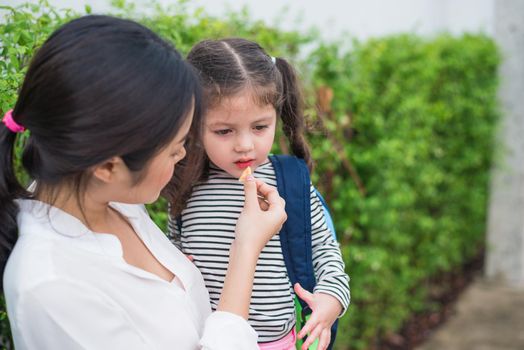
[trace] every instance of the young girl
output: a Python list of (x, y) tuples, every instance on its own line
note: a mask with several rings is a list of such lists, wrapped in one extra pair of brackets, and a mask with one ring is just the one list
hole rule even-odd
[[(285, 59), (269, 57), (258, 44), (242, 39), (205, 40), (196, 45), (188, 55), (188, 60), (197, 70), (203, 84), (206, 109), (204, 121), (203, 144), (209, 161), (208, 168), (201, 180), (193, 189), (186, 207), (181, 211), (181, 200), (175, 200), (172, 205), (170, 228), (173, 239), (193, 261), (203, 274), (214, 310), (218, 306), (228, 262), (230, 246), (234, 238), (234, 228), (244, 200), (241, 183), (236, 180), (247, 166), (255, 169), (254, 175), (272, 186), (276, 186), (275, 170), (267, 158), (273, 143), (278, 119), (295, 155), (311, 164), (310, 152), (303, 135), (304, 121), (301, 96), (294, 71)], [(311, 184), (311, 215), (313, 262), (317, 283), (313, 295), (298, 286), (295, 291), (313, 310), (312, 316), (297, 337), (302, 338), (309, 333), (304, 349), (319, 337), (319, 350), (324, 348), (330, 343), (330, 326), (347, 309), (350, 299), (348, 281), (338, 245), (327, 227), (321, 204)], [(294, 291), (288, 279), (278, 236), (274, 236), (262, 252), (257, 266), (248, 320), (258, 334), (261, 349), (292, 349), (295, 345), (295, 324)], [(180, 220), (172, 219), (180, 214)]]
[[(197, 78), (192, 69), (171, 46), (143, 26), (131, 21), (103, 16), (87, 16), (70, 22), (56, 31), (39, 50), (29, 67), (14, 110), (7, 112), (0, 127), (0, 224), (1, 270), (9, 257), (2, 280), (11, 327), (16, 349), (257, 349), (257, 336), (246, 321), (256, 262), (260, 251), (285, 220), (284, 203), (275, 190), (251, 177), (245, 184), (246, 201), (236, 228), (223, 290), (216, 312), (211, 313), (208, 293), (197, 269), (170, 242), (148, 216), (142, 204), (155, 201), (186, 153), (185, 143), (191, 144), (199, 133), (201, 96)], [(13, 165), (13, 150), (17, 135), (25, 131), (29, 133), (23, 152), (22, 163), (35, 184), (33, 191), (28, 193), (17, 181)], [(257, 196), (263, 196), (264, 210), (259, 206)], [(196, 127), (190, 132), (191, 121)], [(251, 222), (261, 222), (253, 228)]]

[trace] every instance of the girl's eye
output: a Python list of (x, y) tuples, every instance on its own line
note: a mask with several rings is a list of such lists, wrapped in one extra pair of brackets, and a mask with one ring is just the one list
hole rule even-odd
[(269, 127), (266, 125), (258, 125), (254, 127), (257, 131), (261, 131)]
[(226, 135), (231, 132), (231, 129), (220, 129), (222, 130), (218, 130), (214, 131), (215, 134), (220, 135)]

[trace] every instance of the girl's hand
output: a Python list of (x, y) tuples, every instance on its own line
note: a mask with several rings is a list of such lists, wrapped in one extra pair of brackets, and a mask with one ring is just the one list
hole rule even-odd
[(255, 179), (251, 174), (244, 183), (245, 197), (245, 204), (237, 223), (235, 234), (235, 245), (240, 249), (252, 249), (254, 253), (259, 254), (266, 244), (281, 228), (287, 217), (285, 210), (285, 202), (278, 194), (277, 189), (261, 181)]
[(306, 340), (302, 346), (302, 350), (306, 350), (312, 345), (316, 338), (320, 338), (317, 349), (322, 350), (327, 349), (330, 341), (331, 333), (331, 327), (342, 311), (342, 306), (336, 298), (327, 294), (318, 292), (313, 294), (301, 287), (297, 282), (294, 286), (295, 292), (299, 298), (306, 302), (311, 309), (312, 313), (309, 319), (301, 330), (297, 336), (301, 339), (308, 335)]

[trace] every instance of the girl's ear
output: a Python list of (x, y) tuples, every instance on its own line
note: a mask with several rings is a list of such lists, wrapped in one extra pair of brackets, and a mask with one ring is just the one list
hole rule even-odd
[(93, 168), (93, 176), (100, 181), (107, 183), (111, 183), (119, 177), (121, 172), (127, 168), (123, 160), (119, 157), (113, 157), (101, 163), (100, 163)]

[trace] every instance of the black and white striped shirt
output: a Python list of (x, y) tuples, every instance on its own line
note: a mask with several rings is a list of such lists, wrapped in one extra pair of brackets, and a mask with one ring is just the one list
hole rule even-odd
[[(226, 273), (230, 246), (234, 238), (235, 225), (244, 204), (243, 184), (222, 170), (212, 166), (206, 182), (196, 185), (181, 217), (182, 225), (181, 233), (176, 222), (170, 219), (169, 226), (170, 236), (185, 254), (193, 256), (195, 264), (203, 275), (210, 297), (213, 310), (217, 307)], [(260, 342), (269, 342), (278, 340), (288, 334), (295, 325), (294, 291), (288, 278), (278, 235), (275, 235), (268, 243), (261, 253), (256, 268), (248, 322), (258, 332)], [(322, 205), (311, 185), (311, 216), (313, 263), (317, 284), (314, 291), (332, 295), (339, 300), (345, 312), (350, 302), (349, 277), (344, 271), (344, 266), (338, 243), (333, 238), (326, 224)], [(276, 177), (271, 162), (267, 162), (258, 167), (253, 174), (256, 178), (276, 187)]]

